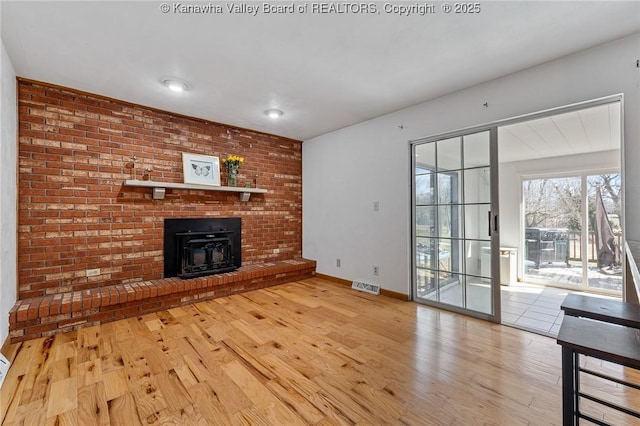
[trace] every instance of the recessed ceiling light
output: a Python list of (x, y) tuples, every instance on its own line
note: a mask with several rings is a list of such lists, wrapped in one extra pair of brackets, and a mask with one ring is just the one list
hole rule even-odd
[(280, 118), (284, 113), (281, 110), (273, 108), (265, 111), (265, 114), (271, 118), (274, 119)]
[(167, 78), (162, 81), (163, 85), (164, 85), (169, 89), (176, 92), (180, 92), (188, 90), (189, 86), (186, 82), (178, 79), (172, 78)]

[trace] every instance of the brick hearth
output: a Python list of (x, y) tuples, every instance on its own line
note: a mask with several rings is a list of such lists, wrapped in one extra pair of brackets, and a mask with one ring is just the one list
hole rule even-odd
[(140, 315), (161, 309), (165, 309), (196, 301), (220, 297), (242, 292), (313, 277), (315, 273), (316, 262), (304, 259), (297, 259), (277, 262), (249, 265), (232, 272), (185, 280), (174, 278), (161, 279), (128, 284), (122, 284), (20, 300), (14, 306), (10, 313), (10, 339), (14, 342), (56, 334), (102, 323)]

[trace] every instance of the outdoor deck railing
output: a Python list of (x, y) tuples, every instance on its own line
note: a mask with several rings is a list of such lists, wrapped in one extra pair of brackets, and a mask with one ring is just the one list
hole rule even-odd
[[(568, 231), (569, 237), (569, 260), (578, 261), (582, 261), (582, 231)], [(587, 246), (588, 262), (597, 262), (597, 248), (595, 240), (595, 232), (589, 232)], [(622, 233), (615, 233), (617, 246), (619, 250), (622, 250)]]

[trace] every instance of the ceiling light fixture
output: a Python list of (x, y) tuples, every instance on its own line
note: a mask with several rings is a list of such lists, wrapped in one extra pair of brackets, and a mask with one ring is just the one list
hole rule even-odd
[(273, 119), (277, 119), (284, 115), (283, 111), (273, 108), (265, 111), (265, 114), (269, 117)]
[(162, 81), (163, 85), (167, 87), (169, 89), (176, 92), (181, 92), (185, 91), (189, 89), (189, 85), (184, 81), (178, 79), (172, 78), (167, 78)]

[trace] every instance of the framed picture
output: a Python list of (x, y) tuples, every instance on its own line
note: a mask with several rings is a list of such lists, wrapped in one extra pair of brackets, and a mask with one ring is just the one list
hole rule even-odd
[(183, 153), (183, 161), (184, 183), (201, 184), (205, 185), (220, 186), (219, 157), (195, 154)]

